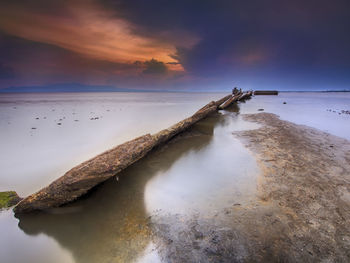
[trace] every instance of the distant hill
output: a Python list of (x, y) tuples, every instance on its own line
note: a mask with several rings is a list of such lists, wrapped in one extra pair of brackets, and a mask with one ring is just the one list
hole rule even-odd
[(324, 92), (350, 92), (350, 90), (327, 90), (325, 91), (321, 91)]
[(77, 83), (63, 83), (61, 84), (55, 84), (39, 86), (14, 86), (3, 89), (0, 89), (0, 93), (44, 93), (67, 92), (158, 92), (153, 90), (144, 90), (136, 89), (118, 88), (113, 86), (97, 85), (88, 85)]

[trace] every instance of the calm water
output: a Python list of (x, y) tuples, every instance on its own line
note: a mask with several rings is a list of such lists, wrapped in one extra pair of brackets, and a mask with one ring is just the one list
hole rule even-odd
[[(156, 151), (119, 174), (118, 179), (114, 178), (103, 184), (85, 198), (67, 206), (45, 213), (25, 215), (18, 219), (14, 218), (10, 210), (0, 212), (0, 248), (1, 262), (158, 262), (159, 258), (151, 237), (148, 222), (157, 219), (149, 216), (163, 214), (179, 214), (211, 217), (217, 211), (233, 204), (249, 202), (256, 195), (256, 180), (259, 172), (253, 157), (232, 134), (233, 130), (254, 129), (258, 126), (241, 120), (240, 113), (256, 113), (259, 108), (278, 114), (284, 119), (312, 126), (349, 139), (349, 134), (343, 131), (349, 129), (350, 116), (327, 111), (327, 109), (349, 110), (350, 94), (285, 93), (278, 96), (258, 96), (244, 103), (240, 103), (227, 110), (213, 115), (198, 123), (186, 133), (180, 136), (167, 146)], [(158, 131), (189, 115), (210, 100), (220, 98), (223, 94), (111, 94), (66, 94), (34, 97), (30, 94), (20, 98), (11, 97), (0, 97), (1, 117), (1, 141), (6, 147), (0, 149), (2, 171), (16, 170), (12, 173), (1, 173), (0, 185), (1, 189), (21, 189), (22, 193), (30, 192), (42, 184), (41, 178), (48, 177), (47, 182), (60, 175), (62, 165), (68, 168), (73, 164), (121, 142), (144, 133)], [(91, 120), (92, 113), (103, 118)], [(64, 116), (61, 126), (55, 123)], [(69, 117), (73, 110), (77, 116)], [(33, 124), (38, 128), (31, 131)], [(54, 108), (52, 115), (47, 113)], [(32, 162), (40, 163), (33, 166)]]
[[(350, 115), (346, 114), (339, 114), (341, 110), (350, 110), (350, 92), (344, 93), (340, 92), (330, 93), (311, 92), (305, 93), (291, 93), (283, 92), (276, 96), (256, 96), (248, 103), (241, 106), (241, 113), (256, 113), (256, 110), (262, 108), (266, 111), (274, 113), (278, 115), (283, 119), (299, 124), (310, 126), (321, 130), (350, 140)], [(288, 104), (283, 104), (284, 101)], [(333, 111), (326, 111), (330, 109)]]

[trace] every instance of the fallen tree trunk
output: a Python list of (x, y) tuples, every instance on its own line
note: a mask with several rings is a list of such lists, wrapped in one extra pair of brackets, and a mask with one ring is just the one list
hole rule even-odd
[(154, 139), (157, 141), (157, 145), (164, 143), (179, 133), (185, 130), (191, 126), (195, 123), (217, 110), (217, 106), (213, 103), (212, 105), (205, 108), (203, 108), (190, 117), (185, 119), (174, 125), (157, 133), (153, 135)]
[(243, 100), (248, 98), (252, 96), (252, 92), (250, 91), (245, 93), (244, 93), (237, 99), (239, 100)]
[(215, 102), (216, 106), (218, 106), (218, 107), (222, 104), (228, 100), (232, 97), (231, 93), (230, 95), (228, 95), (219, 100)]
[(241, 93), (238, 94), (234, 96), (233, 96), (229, 99), (223, 104), (220, 107), (219, 105), (219, 109), (224, 109), (226, 108), (236, 101), (238, 101), (241, 95)]
[(24, 213), (36, 210), (43, 210), (62, 205), (75, 200), (79, 197), (85, 194), (92, 188), (106, 180), (114, 176), (119, 172), (143, 157), (155, 147), (166, 142), (176, 135), (185, 130), (195, 123), (217, 110), (218, 106), (231, 97), (231, 94), (217, 101), (210, 102), (190, 117), (183, 120), (172, 126), (153, 135), (147, 134), (122, 144), (95, 157), (73, 168), (48, 186), (22, 200), (14, 209), (14, 213)]
[(113, 176), (120, 171), (141, 158), (152, 149), (155, 144), (153, 137), (149, 134), (147, 134), (130, 141), (129, 141), (99, 155), (77, 166), (70, 170), (64, 175), (56, 180), (48, 186), (22, 200), (14, 209), (14, 213), (20, 213), (29, 212), (35, 210), (44, 210), (52, 207), (56, 207), (74, 200), (88, 192), (91, 188)]

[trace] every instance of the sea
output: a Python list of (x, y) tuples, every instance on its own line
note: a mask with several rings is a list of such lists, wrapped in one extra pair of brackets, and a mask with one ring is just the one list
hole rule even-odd
[[(42, 213), (33, 213), (16, 218), (10, 209), (0, 211), (0, 261), (5, 263), (28, 262), (161, 262), (161, 258), (151, 238), (145, 220), (157, 215), (180, 215), (199, 218), (213, 217), (219, 210), (236, 203), (245, 204), (256, 197), (259, 169), (253, 154), (231, 133), (235, 131), (259, 128), (257, 124), (242, 120), (242, 114), (265, 112), (277, 114), (281, 119), (307, 126), (350, 140), (350, 92), (282, 92), (277, 96), (255, 96), (244, 102), (238, 103), (199, 122), (187, 133), (141, 160), (98, 187), (87, 196), (65, 207)], [(62, 175), (72, 167), (102, 152), (138, 136), (159, 131), (191, 115), (210, 101), (224, 97), (228, 93), (187, 93), (135, 92), (93, 93), (16, 93), (0, 94), (0, 191), (14, 190), (23, 197), (37, 191)]]

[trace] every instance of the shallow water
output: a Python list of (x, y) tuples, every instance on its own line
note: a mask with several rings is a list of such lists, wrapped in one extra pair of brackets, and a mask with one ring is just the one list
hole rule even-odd
[[(1, 262), (155, 262), (160, 261), (156, 246), (152, 241), (152, 230), (148, 223), (156, 223), (157, 216), (170, 214), (203, 217), (212, 217), (217, 211), (237, 203), (244, 204), (255, 198), (257, 183), (258, 169), (253, 157), (231, 133), (236, 130), (257, 128), (255, 124), (242, 121), (239, 113), (256, 113), (259, 108), (278, 114), (284, 119), (326, 130), (336, 135), (347, 138), (348, 134), (344, 132), (349, 126), (349, 116), (326, 111), (330, 108), (348, 110), (350, 96), (346, 94), (320, 94), (284, 93), (279, 96), (257, 96), (248, 101), (234, 105), (227, 110), (215, 114), (201, 121), (188, 131), (175, 138), (171, 143), (157, 150), (98, 187), (84, 198), (67, 206), (44, 213), (24, 215), (18, 219), (14, 218), (10, 210), (0, 212), (0, 248)], [(76, 113), (85, 108), (85, 125), (90, 129), (83, 141), (93, 140), (89, 147), (81, 149), (78, 135), (83, 133), (85, 127), (67, 123), (67, 134), (59, 130), (51, 134), (57, 124), (39, 126), (43, 133), (33, 133), (36, 143), (46, 142), (46, 136), (52, 136), (49, 141), (57, 137), (73, 144), (69, 149), (68, 157), (88, 149), (101, 148), (97, 141), (105, 137), (105, 143), (111, 140), (113, 131), (118, 135), (128, 130), (126, 137), (119, 137), (120, 143), (124, 138), (140, 134), (127, 125), (135, 125), (141, 129), (141, 133), (157, 131), (187, 116), (214, 98), (219, 98), (223, 94), (176, 94), (171, 98), (163, 98), (171, 95), (146, 95), (145, 102), (139, 93), (129, 100), (145, 105), (142, 112), (138, 112), (134, 109), (126, 116), (137, 119), (117, 125), (113, 121), (118, 114), (103, 118), (108, 121), (92, 125), (88, 119), (90, 107), (97, 106), (89, 94), (86, 102), (82, 99), (83, 106), (77, 106)], [(7, 111), (1, 112), (2, 116), (10, 116), (17, 126), (29, 116), (34, 117), (32, 106), (37, 109), (36, 101), (28, 103), (26, 99), (14, 106), (10, 103)], [(11, 166), (21, 174), (18, 182), (13, 183), (11, 189), (23, 184), (23, 177), (31, 178), (31, 169), (26, 168), (32, 160), (17, 152), (21, 156), (22, 166)], [(55, 162), (67, 164), (67, 157), (61, 157), (65, 144), (55, 143)], [(130, 105), (124, 96), (119, 102), (115, 97), (110, 100), (107, 109)], [(22, 115), (10, 114), (11, 107), (22, 108)], [(65, 96), (62, 111), (70, 104)], [(48, 145), (40, 146), (35, 152), (51, 147)], [(44, 102), (44, 108), (49, 110), (51, 102)], [(25, 138), (24, 131), (17, 134), (12, 135)], [(68, 131), (73, 133), (73, 138), (66, 138)], [(102, 95), (102, 101), (109, 100), (108, 96)], [(48, 158), (43, 158), (40, 163), (45, 164)], [(6, 175), (2, 174), (2, 181), (7, 180)], [(6, 134), (11, 137), (11, 127)], [(8, 139), (15, 145), (15, 138)], [(30, 107), (26, 111), (22, 103)], [(143, 121), (138, 122), (137, 113)], [(172, 116), (171, 120), (166, 119), (167, 115)], [(23, 123), (23, 128), (31, 125)], [(1, 148), (2, 156), (7, 156)], [(7, 103), (0, 103), (1, 108)], [(79, 119), (84, 119), (82, 112)], [(7, 140), (2, 136), (2, 143)], [(111, 136), (94, 136), (107, 134)], [(116, 130), (100, 132), (109, 129)]]
[[(14, 262), (16, 258), (33, 262), (45, 262), (48, 256), (45, 251), (54, 250), (74, 262), (130, 262), (137, 261), (141, 262), (154, 261), (159, 259), (151, 239), (151, 231), (149, 224), (153, 219), (148, 216), (164, 214), (176, 214), (195, 215), (204, 217), (213, 215), (219, 210), (236, 203), (246, 203), (256, 195), (256, 178), (258, 169), (252, 156), (231, 133), (235, 128), (235, 123), (239, 122), (241, 128), (256, 128), (253, 124), (243, 122), (235, 112), (225, 112), (215, 114), (198, 123), (187, 132), (175, 138), (171, 143), (155, 151), (145, 158), (120, 173), (117, 178), (109, 180), (97, 188), (85, 198), (64, 207), (43, 213), (24, 215), (19, 218), (19, 228), (16, 235), (9, 235), (3, 248), (5, 262)], [(28, 245), (33, 253), (29, 258), (9, 252), (17, 239), (29, 238), (38, 241)], [(53, 238), (57, 243), (38, 240), (38, 236)], [(14, 228), (14, 220), (0, 224), (0, 228), (5, 228), (9, 223)], [(60, 262), (63, 258), (57, 257), (55, 262)]]

